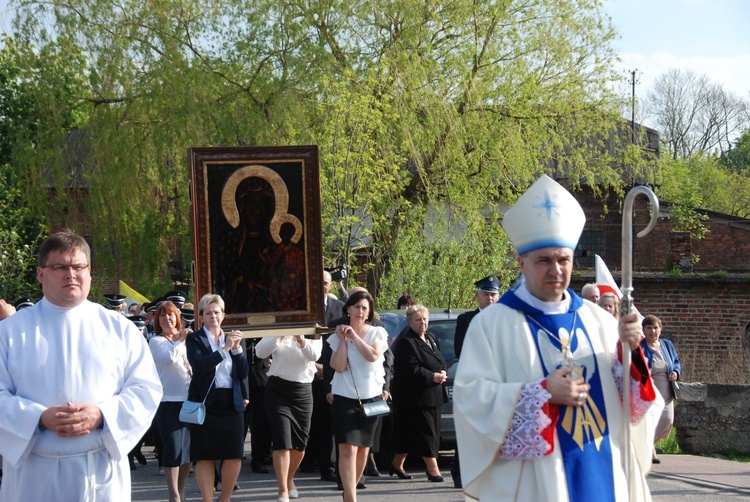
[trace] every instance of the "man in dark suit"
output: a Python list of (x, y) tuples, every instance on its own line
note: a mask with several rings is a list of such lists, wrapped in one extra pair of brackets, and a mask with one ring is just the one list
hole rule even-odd
[(247, 382), (249, 403), (245, 410), (246, 433), (249, 428), (251, 435), (251, 466), (252, 472), (265, 474), (269, 472), (265, 466), (271, 457), (271, 434), (265, 407), (265, 391), (268, 380), (267, 372), (270, 368), (271, 358), (260, 359), (255, 354), (255, 346), (260, 339), (243, 339), (250, 368)]
[(482, 310), (492, 304), (497, 302), (499, 298), (500, 282), (496, 277), (491, 275), (480, 280), (474, 283), (477, 288), (476, 295), (479, 307), (472, 311), (463, 313), (458, 316), (456, 322), (456, 328), (454, 342), (454, 350), (457, 359), (459, 359), (461, 350), (468, 326), (473, 318)]
[(332, 287), (333, 283), (331, 274), (327, 271), (323, 271), (323, 286), (326, 318), (325, 319), (326, 325), (335, 319), (343, 317), (344, 315), (343, 309), (345, 304), (341, 301), (328, 295)]
[[(304, 472), (313, 472), (317, 461), (322, 481), (338, 482), (335, 468), (335, 444), (333, 439), (330, 410), (330, 403), (326, 401), (326, 396), (330, 391), (330, 382), (324, 381), (324, 366), (328, 364), (330, 359), (330, 352), (328, 344), (324, 343), (324, 349), (323, 354), (316, 364), (317, 373), (312, 383), (313, 401), (313, 412), (306, 456), (300, 468)], [(330, 271), (323, 271), (323, 286), (325, 309), (325, 321), (327, 326), (332, 320), (343, 318), (344, 314), (344, 303), (328, 294), (332, 288), (333, 283)]]
[[(477, 288), (476, 297), (479, 305), (477, 309), (467, 312), (461, 314), (457, 317), (454, 341), (454, 351), (457, 359), (460, 359), (460, 354), (467, 330), (473, 318), (482, 310), (492, 304), (497, 302), (499, 298), (500, 284), (499, 280), (495, 276), (491, 275), (474, 283)], [(451, 467), (451, 474), (456, 488), (462, 488), (462, 484), (459, 465), (459, 457), (458, 448), (456, 450), (454, 461)]]

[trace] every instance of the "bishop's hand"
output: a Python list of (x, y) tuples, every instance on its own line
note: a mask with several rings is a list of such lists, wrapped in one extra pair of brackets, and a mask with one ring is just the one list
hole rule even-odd
[(575, 368), (571, 367), (563, 367), (550, 374), (546, 380), (547, 391), (551, 394), (550, 403), (558, 405), (581, 407), (586, 401), (590, 387), (581, 376), (574, 378), (571, 375)]
[(624, 316), (619, 319), (618, 330), (620, 341), (630, 345), (631, 351), (637, 349), (641, 339), (643, 338), (643, 331), (639, 317), (637, 313), (631, 313), (625, 316)]

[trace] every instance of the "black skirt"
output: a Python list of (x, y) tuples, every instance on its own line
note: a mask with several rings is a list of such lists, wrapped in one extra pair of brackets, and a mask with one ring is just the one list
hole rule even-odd
[(177, 467), (191, 462), (191, 457), (190, 424), (179, 421), (179, 413), (183, 402), (161, 402), (157, 410), (155, 417), (155, 422), (157, 430), (162, 442), (160, 457), (160, 465), (164, 467)]
[(395, 453), (411, 453), (423, 457), (430, 457), (437, 458), (439, 453), (440, 427), (440, 407), (429, 407), (413, 406), (395, 401), (392, 408), (393, 418), (393, 446)]
[(309, 436), (313, 404), (311, 384), (288, 381), (275, 376), (270, 376), (266, 388), (265, 405), (271, 432), (273, 450), (293, 450), (305, 451)]
[(244, 453), (244, 418), (242, 413), (236, 412), (234, 408), (233, 389), (214, 388), (215, 399), (211, 407), (207, 407), (205, 423), (201, 425), (191, 424), (191, 433), (192, 455), (193, 461), (208, 460), (218, 460), (241, 459)]
[[(334, 431), (337, 444), (349, 444), (361, 447), (370, 447), (373, 445), (376, 427), (381, 417), (366, 417), (361, 405), (357, 399), (351, 399), (338, 395), (334, 395), (332, 408), (333, 424)], [(363, 403), (376, 401), (382, 398), (378, 396), (367, 399), (362, 399)]]

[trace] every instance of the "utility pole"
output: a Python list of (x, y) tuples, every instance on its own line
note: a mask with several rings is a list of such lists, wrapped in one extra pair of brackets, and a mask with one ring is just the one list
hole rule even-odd
[(630, 72), (631, 76), (632, 97), (631, 98), (631, 142), (634, 146), (635, 142), (635, 87), (637, 82), (636, 79), (636, 74), (639, 70), (636, 68)]

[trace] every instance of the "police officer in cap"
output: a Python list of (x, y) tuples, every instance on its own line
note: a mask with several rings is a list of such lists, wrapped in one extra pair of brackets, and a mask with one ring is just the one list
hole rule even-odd
[(19, 311), (25, 308), (27, 308), (32, 306), (36, 303), (33, 298), (27, 297), (22, 297), (16, 301), (15, 306), (16, 311)]
[(194, 322), (195, 320), (194, 309), (190, 308), (180, 308), (181, 315), (181, 319), (184, 327), (194, 329)]
[(457, 319), (454, 343), (454, 349), (456, 357), (459, 358), (466, 332), (471, 321), (481, 310), (498, 301), (500, 289), (500, 281), (494, 276), (491, 275), (476, 282), (477, 291), (476, 295), (479, 307), (472, 311), (460, 314)]
[(134, 323), (136, 327), (140, 330), (144, 337), (148, 339), (146, 327), (146, 317), (142, 315), (127, 315), (126, 317), (132, 322)]
[(127, 296), (118, 294), (106, 294), (102, 296), (106, 299), (106, 303), (105, 307), (109, 309), (120, 313), (124, 313), (126, 306), (125, 300)]
[(164, 301), (162, 299), (158, 299), (153, 302), (149, 302), (144, 304), (142, 308), (146, 315), (146, 335), (147, 339), (149, 339), (156, 334), (153, 327), (154, 321), (154, 316), (159, 303)]
[(184, 305), (187, 300), (187, 295), (184, 291), (174, 290), (165, 294), (164, 300), (171, 301), (178, 309), (182, 309)]
[[(491, 275), (474, 283), (477, 288), (476, 297), (479, 305), (477, 309), (460, 314), (457, 318), (454, 342), (454, 351), (457, 359), (459, 358), (467, 330), (472, 320), (481, 310), (498, 301), (500, 289), (500, 282), (495, 276)], [(458, 459), (459, 455), (457, 448), (451, 470), (451, 474), (456, 488), (462, 488), (462, 484)]]

